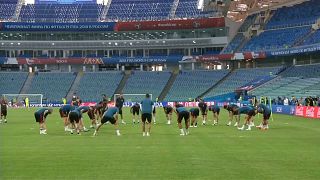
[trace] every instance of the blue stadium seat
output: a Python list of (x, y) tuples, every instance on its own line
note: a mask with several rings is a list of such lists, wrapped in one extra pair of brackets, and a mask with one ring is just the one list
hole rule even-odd
[(28, 74), (29, 73), (21, 72), (0, 72), (0, 95), (3, 94), (18, 94), (23, 86), (23, 85), (27, 78)]

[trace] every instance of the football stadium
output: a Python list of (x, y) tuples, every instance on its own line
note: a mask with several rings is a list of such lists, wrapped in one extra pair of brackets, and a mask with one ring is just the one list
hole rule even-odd
[(116, 179), (257, 179), (320, 179), (320, 120), (320, 0), (75, 0), (0, 0), (0, 180), (44, 180), (77, 179), (81, 180)]

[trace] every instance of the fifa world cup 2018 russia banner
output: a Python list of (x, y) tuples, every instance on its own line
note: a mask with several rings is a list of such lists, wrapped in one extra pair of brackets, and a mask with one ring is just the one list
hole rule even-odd
[(102, 22), (82, 23), (36, 23), (16, 22), (4, 22), (0, 23), (0, 31), (113, 31), (116, 23), (114, 22)]
[(300, 106), (296, 106), (296, 108), (295, 115), (298, 116), (309, 118), (315, 118), (320, 119), (320, 107), (314, 107)]
[(167, 30), (188, 29), (201, 29), (208, 28), (221, 27), (225, 27), (225, 20), (222, 16), (221, 18), (207, 18), (199, 19), (177, 20), (172, 20), (150, 21), (128, 22), (118, 22), (115, 26), (114, 30), (117, 31), (129, 31), (150, 30)]
[(103, 60), (100, 58), (17, 58), (17, 63), (20, 64), (36, 65), (37, 64), (104, 64)]

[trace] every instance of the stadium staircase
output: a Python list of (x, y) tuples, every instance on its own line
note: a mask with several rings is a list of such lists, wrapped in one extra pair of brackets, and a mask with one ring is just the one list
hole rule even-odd
[(24, 83), (19, 93), (20, 94), (27, 94), (28, 90), (29, 90), (33, 79), (35, 75), (35, 73), (29, 73), (27, 78)]
[(115, 91), (115, 94), (121, 94), (131, 74), (131, 71), (124, 71), (124, 75), (117, 88)]
[(172, 8), (169, 15), (169, 18), (172, 19), (176, 16), (175, 15), (179, 2), (179, 0), (174, 0)]
[(226, 79), (232, 74), (233, 70), (231, 70), (231, 72), (230, 70), (228, 74), (227, 74), (215, 84), (212, 86), (207, 90), (203, 93), (198, 96), (201, 98), (202, 98), (207, 94), (212, 91), (215, 87), (224, 82), (225, 78)]
[(15, 12), (13, 17), (13, 21), (18, 21), (19, 19), (21, 10), (24, 3), (24, 0), (18, 0), (18, 2), (16, 6)]
[(173, 71), (171, 74), (171, 75), (166, 85), (162, 91), (159, 96), (159, 101), (163, 101), (166, 96), (170, 90), (174, 83), (176, 79), (179, 72), (177, 71)]
[(250, 39), (245, 37), (245, 40), (241, 42), (241, 43), (237, 48), (236, 47), (234, 51), (235, 53), (241, 51), (239, 50), (243, 49), (244, 46), (248, 43)]
[(103, 9), (99, 19), (101, 20), (99, 21), (103, 21), (107, 19), (107, 17), (108, 11), (112, 2), (112, 0), (108, 0), (107, 4), (105, 5)]
[(300, 46), (304, 44), (305, 40), (309, 39), (309, 38), (317, 31), (312, 29), (307, 35), (302, 37), (302, 38), (296, 40), (296, 41), (293, 46), (293, 47)]
[(77, 88), (78, 89), (80, 82), (80, 81), (83, 76), (83, 72), (79, 72), (74, 80), (67, 94), (66, 100), (67, 99), (72, 99), (72, 97), (76, 92)]

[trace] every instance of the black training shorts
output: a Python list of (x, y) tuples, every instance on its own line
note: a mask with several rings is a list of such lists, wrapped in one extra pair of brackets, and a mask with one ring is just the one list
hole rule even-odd
[(152, 114), (147, 113), (143, 113), (141, 118), (143, 123), (147, 122), (146, 121), (150, 123), (151, 123), (152, 118)]

